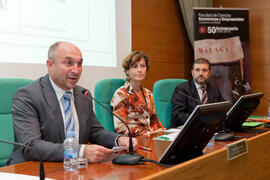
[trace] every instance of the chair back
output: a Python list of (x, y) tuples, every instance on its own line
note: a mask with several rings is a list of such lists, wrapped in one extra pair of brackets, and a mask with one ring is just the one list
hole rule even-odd
[(165, 128), (170, 128), (171, 126), (171, 115), (172, 105), (171, 101), (172, 95), (177, 85), (186, 81), (188, 81), (184, 79), (164, 79), (156, 82), (155, 82), (153, 89), (153, 91), (155, 106), (157, 113), (158, 116), (162, 124)]
[[(14, 142), (14, 134), (12, 116), (11, 111), (12, 107), (12, 103), (13, 97), (18, 88), (25, 86), (30, 83), (34, 81), (33, 80), (25, 79), (13, 79), (4, 78), (0, 79), (0, 131), (0, 139), (1, 139)], [(11, 154), (13, 149), (13, 145), (6, 144), (2, 143), (0, 143), (0, 167), (5, 165)]]
[[(100, 102), (105, 106), (111, 110), (113, 110), (112, 106), (110, 104), (112, 98), (116, 90), (120, 87), (124, 85), (125, 81), (125, 79), (103, 79), (105, 80), (100, 80), (95, 86), (94, 95), (95, 99), (96, 99)], [(94, 102), (95, 107), (95, 111), (97, 118), (101, 124), (106, 130), (114, 132), (115, 131), (114, 126), (113, 119), (113, 115), (98, 104), (99, 103)]]

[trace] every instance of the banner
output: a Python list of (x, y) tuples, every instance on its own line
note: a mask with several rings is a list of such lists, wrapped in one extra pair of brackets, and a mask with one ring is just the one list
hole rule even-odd
[(251, 90), (250, 85), (250, 71), (249, 48), (249, 9), (238, 9), (216, 8), (194, 8), (194, 59), (203, 58), (208, 59), (211, 64), (211, 74), (210, 83), (216, 86), (220, 89), (221, 93), (225, 100), (235, 102), (241, 95), (249, 93)]

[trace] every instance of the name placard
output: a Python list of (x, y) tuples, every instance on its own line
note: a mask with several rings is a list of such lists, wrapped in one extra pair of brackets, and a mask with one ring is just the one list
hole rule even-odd
[(242, 139), (238, 141), (231, 143), (227, 145), (226, 144), (227, 150), (227, 159), (230, 160), (234, 159), (247, 153), (248, 151), (246, 139), (245, 137), (244, 139)]

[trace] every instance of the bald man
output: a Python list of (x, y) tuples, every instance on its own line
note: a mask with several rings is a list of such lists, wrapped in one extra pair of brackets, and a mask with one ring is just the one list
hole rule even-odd
[[(44, 161), (63, 161), (64, 153), (63, 143), (66, 137), (67, 127), (72, 124), (71, 130), (75, 132), (75, 137), (78, 141), (82, 145), (80, 149), (80, 156), (87, 158), (89, 163), (100, 163), (113, 153), (111, 148), (116, 145), (128, 147), (128, 137), (118, 135), (114, 133), (106, 131), (99, 123), (94, 113), (92, 103), (87, 96), (82, 94), (83, 88), (76, 85), (80, 78), (82, 70), (83, 58), (80, 50), (74, 45), (68, 42), (55, 42), (49, 49), (46, 63), (48, 70), (48, 74), (25, 87), (18, 89), (13, 100), (12, 112), (14, 128), (15, 141), (32, 147), (32, 150), (15, 147), (7, 164), (13, 164), (30, 160), (40, 160), (34, 151), (38, 152)], [(68, 92), (70, 99), (70, 106), (72, 123), (65, 121), (65, 102), (64, 95)], [(136, 139), (133, 139), (133, 145), (136, 150), (137, 143)], [(88, 145), (89, 141), (93, 145)]]

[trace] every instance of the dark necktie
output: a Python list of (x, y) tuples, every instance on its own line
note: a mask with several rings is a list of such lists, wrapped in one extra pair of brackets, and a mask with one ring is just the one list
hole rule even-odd
[(202, 99), (201, 100), (202, 104), (203, 104), (207, 103), (208, 99), (208, 96), (206, 90), (202, 85), (200, 88), (202, 91)]

